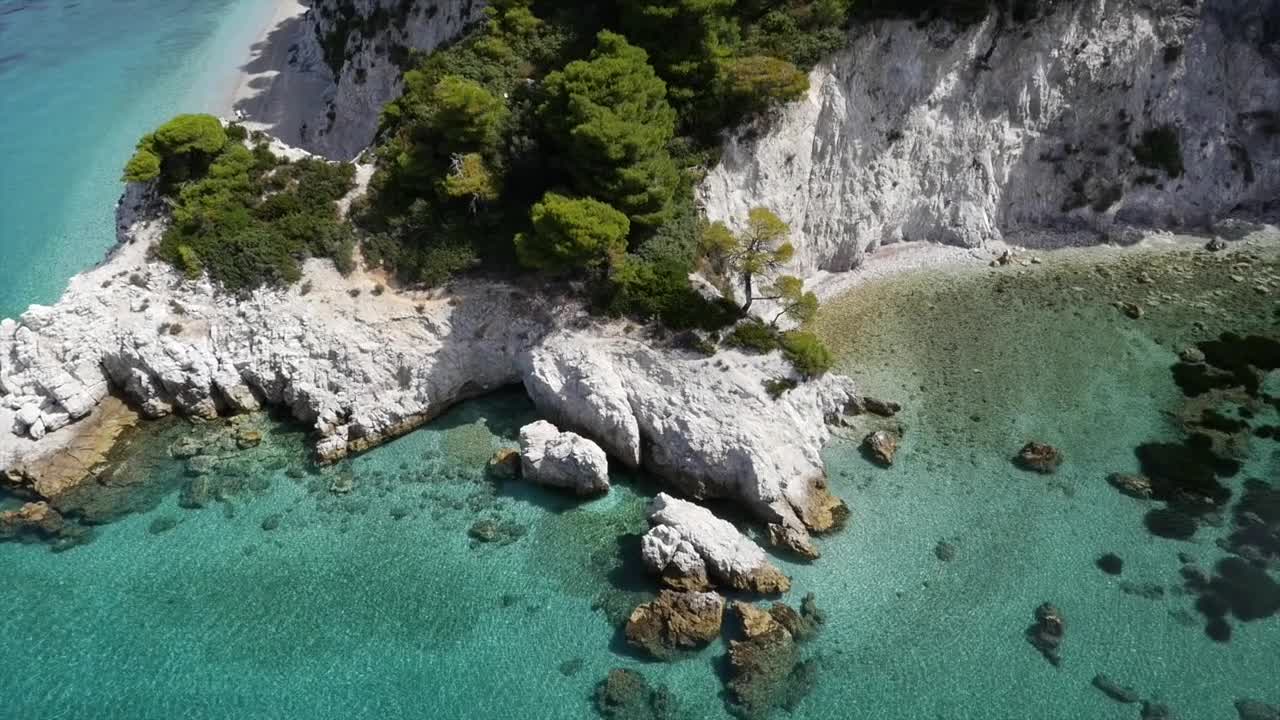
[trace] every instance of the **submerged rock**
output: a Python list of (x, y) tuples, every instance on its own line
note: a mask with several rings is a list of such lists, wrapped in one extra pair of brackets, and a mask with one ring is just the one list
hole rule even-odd
[(148, 527), (148, 533), (152, 535), (159, 535), (174, 529), (178, 524), (177, 520), (170, 516), (162, 516), (152, 521)]
[(798, 640), (777, 616), (790, 617), (795, 612), (767, 612), (747, 603), (735, 602), (733, 607), (740, 621), (742, 639), (731, 639), (729, 648), (730, 676), (726, 683), (731, 703), (730, 709), (737, 716), (747, 718), (766, 718), (776, 708), (791, 710), (811, 689), (816, 676), (817, 666), (813, 660), (803, 661), (800, 656)]
[(1204, 363), (1206, 359), (1205, 353), (1197, 347), (1193, 346), (1188, 346), (1179, 352), (1179, 359), (1185, 363), (1195, 364)]
[(1107, 477), (1107, 482), (1124, 494), (1139, 499), (1150, 499), (1154, 496), (1150, 479), (1140, 474), (1114, 473)]
[(1031, 441), (1022, 447), (1015, 459), (1017, 465), (1023, 469), (1044, 474), (1050, 474), (1056, 471), (1061, 464), (1063, 459), (1060, 451), (1049, 444), (1037, 441)]
[(1095, 562), (1096, 566), (1105, 573), (1109, 575), (1118, 575), (1122, 573), (1123, 569), (1123, 561), (1120, 557), (1113, 553), (1108, 553), (1099, 557)]
[(826, 620), (825, 613), (817, 608), (814, 593), (808, 593), (802, 600), (799, 612), (790, 606), (780, 602), (775, 602), (769, 609), (770, 616), (788, 630), (794, 639), (802, 642), (811, 639), (817, 635)]
[(1241, 720), (1280, 720), (1280, 705), (1273, 705), (1260, 701), (1249, 699), (1238, 699), (1233, 703)]
[(896, 402), (883, 400), (868, 396), (860, 398), (862, 408), (867, 412), (879, 416), (887, 418), (891, 417), (900, 412), (902, 408), (900, 404)]
[(1093, 677), (1091, 684), (1105, 695), (1119, 703), (1130, 704), (1138, 702), (1140, 698), (1139, 694), (1134, 689), (1119, 684), (1104, 674), (1098, 674)]
[(1141, 319), (1145, 313), (1143, 308), (1139, 305), (1135, 303), (1124, 301), (1118, 301), (1113, 304), (1127, 317), (1134, 319)]
[(258, 447), (262, 442), (263, 438), (262, 433), (256, 430), (248, 428), (239, 428), (236, 433), (235, 439), (237, 447), (242, 450)]
[(1152, 701), (1143, 701), (1140, 716), (1140, 720), (1176, 720), (1176, 717), (1171, 708), (1166, 704)]
[(1165, 587), (1157, 583), (1136, 583), (1125, 581), (1120, 582), (1120, 590), (1126, 594), (1153, 601), (1163, 599), (1165, 595)]
[(881, 429), (868, 434), (864, 439), (862, 446), (864, 453), (875, 463), (885, 467), (892, 465), (896, 453), (900, 442), (900, 435), (893, 431)]
[(468, 530), (468, 536), (480, 543), (486, 543), (504, 546), (515, 542), (526, 534), (526, 527), (510, 520), (498, 520), (490, 518), (483, 518), (473, 523)]
[(609, 672), (606, 678), (597, 686), (595, 694), (595, 706), (601, 716), (610, 720), (674, 720), (678, 714), (675, 700), (665, 686), (652, 687), (641, 673), (627, 669), (614, 669)]
[(57, 539), (66, 528), (67, 524), (63, 516), (46, 502), (27, 502), (19, 510), (0, 512), (0, 541), (9, 540), (32, 540), (45, 541)]
[(1060, 647), (1065, 637), (1065, 621), (1057, 607), (1047, 602), (1039, 606), (1035, 612), (1035, 622), (1027, 629), (1026, 634), (1029, 642), (1054, 666), (1061, 666)]
[(488, 462), (486, 470), (490, 477), (500, 480), (511, 480), (519, 476), (521, 465), (521, 457), (517, 450), (509, 448), (504, 448), (496, 451)]
[(957, 548), (954, 543), (946, 540), (939, 540), (934, 548), (934, 554), (937, 559), (946, 562), (953, 560), (957, 554)]
[(703, 647), (719, 636), (725, 604), (724, 598), (715, 592), (681, 592), (662, 590), (656, 599), (636, 607), (627, 621), (625, 635), (628, 643), (659, 659), (667, 659), (680, 652)]
[(790, 587), (790, 580), (769, 561), (763, 549), (736, 529), (732, 524), (714, 516), (710, 511), (693, 503), (661, 493), (652, 501), (649, 510), (650, 531), (642, 538), (642, 558), (647, 569), (664, 577), (687, 578), (697, 585), (704, 577), (724, 587), (767, 594), (786, 592)]
[(594, 495), (608, 492), (609, 488), (607, 457), (599, 445), (573, 432), (562, 432), (555, 425), (543, 420), (522, 427), (519, 432), (521, 475), (525, 480), (543, 485), (571, 490), (579, 495)]

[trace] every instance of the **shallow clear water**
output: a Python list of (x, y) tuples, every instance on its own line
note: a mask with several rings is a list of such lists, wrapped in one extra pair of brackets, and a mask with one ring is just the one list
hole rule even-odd
[[(778, 560), (795, 579), (791, 602), (812, 591), (829, 622), (804, 652), (820, 661), (816, 685), (792, 718), (1138, 718), (1138, 706), (1114, 703), (1089, 685), (1098, 672), (1168, 704), (1184, 719), (1229, 720), (1235, 697), (1276, 700), (1280, 639), (1278, 619), (1234, 624), (1230, 644), (1212, 642), (1178, 576), (1180, 551), (1208, 567), (1223, 554), (1213, 542), (1224, 531), (1205, 526), (1190, 543), (1152, 537), (1143, 527), (1144, 504), (1116, 493), (1103, 479), (1110, 472), (1136, 470), (1135, 444), (1177, 435), (1165, 414), (1181, 402), (1168, 370), (1178, 347), (1228, 329), (1274, 332), (1274, 301), (1228, 279), (1229, 265), (1217, 261), (1124, 259), (1099, 271), (1088, 254), (1036, 270), (918, 275), (867, 286), (827, 310), (818, 326), (869, 393), (905, 402), (906, 441), (893, 469), (875, 469), (856, 452), (861, 430), (831, 444), (826, 455), (834, 489), (854, 510), (849, 527), (821, 541), (824, 557), (810, 565)], [(334, 718), (426, 715), (439, 718), (591, 718), (591, 689), (613, 667), (632, 667), (672, 689), (687, 718), (726, 717), (719, 683), (724, 643), (670, 665), (638, 661), (618, 639), (618, 622), (653, 586), (635, 567), (645, 499), (655, 490), (642, 479), (619, 477), (611, 495), (585, 504), (517, 483), (496, 484), (482, 475), (484, 461), (536, 415), (519, 391), (470, 402), (426, 428), (335, 469), (309, 468), (303, 434), (279, 426), (259, 449), (235, 456), (219, 473), (235, 492), (198, 510), (180, 509), (176, 489), (191, 478), (166, 448), (190, 431), (183, 422), (156, 426), (125, 452), (125, 470), (159, 487), (158, 507), (100, 528), (94, 543), (57, 555), (39, 546), (0, 545), (0, 566), (11, 581), (0, 595), (0, 655), (23, 672), (0, 674), (0, 693), (13, 717), (171, 718)], [(1062, 608), (1068, 626), (1061, 669), (1050, 666), (1023, 637), (1035, 607), (1048, 600)], [(1015, 470), (1008, 458), (1030, 437), (1055, 443), (1068, 459), (1057, 474), (1045, 477)], [(1277, 478), (1280, 464), (1275, 441), (1256, 439), (1243, 477)], [(467, 531), (484, 518), (497, 521), (508, 544), (475, 542)], [(1118, 297), (1144, 303), (1144, 320), (1131, 321), (1107, 304)], [(1124, 558), (1123, 575), (1105, 576), (1093, 562), (1108, 551)], [(1123, 583), (1159, 585), (1164, 595), (1152, 600), (1123, 590)], [(958, 549), (950, 563), (934, 556), (935, 543), (946, 538)], [(328, 488), (349, 478), (355, 490), (339, 497)], [(1153, 288), (1132, 282), (1139, 269), (1157, 278)], [(150, 533), (160, 518), (178, 522), (172, 530)], [(1276, 274), (1274, 257), (1255, 272)]]
[(273, 7), (265, 0), (0, 0), (0, 219), (0, 318), (16, 316), (31, 303), (55, 301), (71, 275), (98, 262), (115, 239), (113, 208), (123, 188), (117, 179), (138, 138), (176, 112), (216, 111), (227, 102), (234, 69), (248, 58), (248, 47)]

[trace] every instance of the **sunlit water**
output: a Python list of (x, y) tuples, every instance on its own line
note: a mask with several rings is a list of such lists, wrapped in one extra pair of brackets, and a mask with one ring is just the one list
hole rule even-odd
[[(1136, 470), (1135, 445), (1179, 435), (1166, 415), (1182, 402), (1169, 370), (1177, 349), (1228, 328), (1275, 334), (1274, 300), (1252, 289), (1254, 278), (1276, 277), (1271, 256), (1242, 271), (1202, 253), (1100, 264), (1086, 252), (1038, 267), (912, 275), (867, 286), (828, 308), (818, 326), (868, 393), (903, 401), (906, 439), (894, 468), (876, 469), (858, 454), (859, 428), (826, 451), (833, 489), (854, 508), (849, 527), (821, 540), (823, 558), (807, 565), (776, 559), (795, 579), (790, 601), (813, 591), (829, 622), (804, 653), (820, 660), (816, 686), (791, 714), (797, 718), (1138, 718), (1139, 706), (1114, 703), (1089, 684), (1100, 672), (1191, 719), (1230, 719), (1236, 697), (1276, 700), (1280, 637), (1276, 619), (1233, 623), (1230, 643), (1213, 642), (1178, 574), (1181, 551), (1207, 568), (1225, 554), (1213, 542), (1227, 530), (1204, 527), (1187, 543), (1154, 537), (1142, 525), (1148, 504), (1120, 495), (1103, 480), (1111, 472)], [(657, 489), (642, 478), (619, 477), (609, 496), (588, 503), (484, 475), (483, 465), (536, 413), (519, 391), (512, 391), (465, 405), (426, 428), (337, 468), (311, 468), (304, 434), (279, 426), (259, 448), (235, 456), (213, 474), (231, 490), (202, 509), (180, 509), (178, 488), (192, 481), (185, 462), (168, 456), (173, 440), (192, 432), (181, 422), (152, 427), (126, 451), (124, 469), (160, 487), (158, 507), (99, 528), (93, 543), (58, 555), (36, 545), (0, 545), (0, 564), (11, 581), (0, 597), (0, 652), (18, 672), (0, 673), (0, 695), (14, 718), (343, 718), (376, 716), (590, 718), (592, 690), (611, 667), (631, 667), (672, 690), (686, 718), (727, 717), (721, 690), (724, 642), (669, 665), (640, 661), (620, 642), (618, 623), (654, 586), (636, 566), (644, 503)], [(1068, 627), (1060, 669), (1046, 662), (1023, 636), (1036, 606), (1047, 600), (1062, 608)], [(1067, 457), (1058, 473), (1044, 477), (1015, 469), (1009, 460), (1025, 439), (1053, 442)], [(1229, 485), (1254, 477), (1276, 481), (1276, 442), (1255, 437), (1247, 466)], [(1146, 315), (1133, 321), (1108, 304), (1117, 298), (1143, 303)], [(1124, 559), (1121, 576), (1104, 575), (1094, 564), (1106, 552)], [(493, 520), (497, 542), (479, 542), (469, 531), (483, 520)], [(957, 549), (950, 562), (934, 555), (940, 539)], [(344, 496), (329, 491), (348, 482), (355, 488)]]
[(272, 1), (257, 0), (0, 0), (0, 318), (16, 316), (32, 302), (49, 303), (57, 299), (70, 276), (98, 262), (115, 239), (114, 206), (123, 189), (119, 175), (138, 138), (175, 113), (217, 111), (227, 105), (235, 70), (248, 59), (250, 44), (272, 11)]

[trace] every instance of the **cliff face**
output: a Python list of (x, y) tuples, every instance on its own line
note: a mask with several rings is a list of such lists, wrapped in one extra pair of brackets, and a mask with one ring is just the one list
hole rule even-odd
[(455, 38), (472, 22), (482, 17), (482, 0), (316, 0), (306, 16), (299, 54), (302, 64), (330, 76), (332, 83), (324, 99), (324, 111), (307, 121), (301, 144), (308, 150), (335, 159), (351, 159), (371, 143), (376, 132), (379, 114), (384, 104), (398, 96), (402, 90), (400, 76), (412, 50), (429, 51)]
[(766, 205), (792, 225), (797, 270), (846, 270), (879, 245), (915, 239), (975, 247), (999, 238), (1030, 245), (1092, 242), (1123, 225), (1174, 227), (1204, 225), (1229, 214), (1260, 214), (1273, 210), (1280, 187), (1280, 3), (1275, 0), (1078, 0), (1059, 4), (1035, 20), (1011, 26), (994, 17), (963, 31), (942, 23), (921, 27), (909, 22), (881, 22), (855, 31), (847, 49), (812, 73), (810, 94), (759, 128), (747, 128), (729, 141), (723, 158), (700, 190), (709, 217), (735, 223), (753, 206)]

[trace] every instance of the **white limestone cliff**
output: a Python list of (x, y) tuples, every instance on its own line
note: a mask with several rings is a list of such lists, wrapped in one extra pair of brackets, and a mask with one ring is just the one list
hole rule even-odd
[[(1093, 242), (1124, 237), (1114, 231), (1128, 225), (1169, 228), (1206, 225), (1226, 216), (1272, 212), (1280, 189), (1280, 43), (1273, 29), (1280, 20), (1280, 4), (1274, 0), (1080, 0), (1063, 3), (1023, 26), (1002, 26), (994, 16), (971, 28), (957, 29), (946, 23), (878, 22), (856, 28), (847, 48), (812, 72), (810, 94), (767, 121), (736, 133), (700, 189), (701, 199), (711, 219), (739, 222), (752, 206), (766, 205), (792, 226), (797, 271), (848, 270), (867, 252), (893, 242), (919, 240), (973, 247), (1004, 239), (1030, 245)], [(1175, 179), (1135, 161), (1134, 151), (1147, 131), (1167, 126), (1177, 133), (1185, 172)]]
[(296, 63), (332, 81), (323, 99), (323, 110), (305, 121), (307, 130), (299, 133), (302, 147), (333, 159), (351, 160), (373, 141), (382, 107), (402, 93), (402, 64), (408, 61), (410, 51), (428, 52), (456, 38), (469, 24), (481, 18), (484, 4), (481, 0), (317, 0), (305, 16)]

